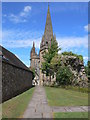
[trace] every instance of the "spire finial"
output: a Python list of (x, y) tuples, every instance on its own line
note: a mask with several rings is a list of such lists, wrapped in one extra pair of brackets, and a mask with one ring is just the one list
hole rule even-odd
[(33, 47), (35, 47), (35, 44), (33, 40)]
[(51, 2), (48, 2), (48, 6), (49, 8), (49, 3)]
[(50, 2), (48, 2), (48, 10), (50, 6)]

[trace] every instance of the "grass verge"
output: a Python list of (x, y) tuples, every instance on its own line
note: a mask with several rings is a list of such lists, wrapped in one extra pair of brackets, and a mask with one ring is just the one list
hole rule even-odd
[[(88, 118), (88, 112), (57, 112), (59, 113), (54, 113), (54, 118), (84, 118)], [(68, 119), (68, 120), (69, 120), (70, 119)]]
[(2, 104), (2, 117), (5, 118), (20, 118), (21, 117), (22, 119), (22, 116), (27, 107), (30, 100), (33, 94), (34, 90), (34, 88), (32, 88), (23, 93), (7, 101)]
[(71, 90), (80, 92), (85, 93), (90, 93), (90, 88), (89, 87), (85, 88), (76, 86), (64, 86), (64, 87), (62, 86), (63, 89), (65, 87), (65, 89), (70, 89)]
[(49, 87), (45, 87), (47, 97), (49, 105), (52, 106), (88, 106), (88, 94), (86, 93), (77, 92), (77, 91), (68, 90), (60, 88)]

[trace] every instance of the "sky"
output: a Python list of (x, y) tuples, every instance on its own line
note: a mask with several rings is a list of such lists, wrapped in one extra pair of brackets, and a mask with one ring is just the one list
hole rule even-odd
[[(44, 33), (45, 26), (47, 13), (48, 5), (47, 1), (46, 3), (41, 2), (43, 3), (37, 2), (6, 2), (2, 3), (2, 33), (3, 31), (2, 38), (2, 45), (7, 49), (12, 52), (21, 60), (28, 66), (30, 66), (30, 53), (32, 46), (34, 40), (35, 44), (35, 45), (37, 53), (39, 53), (40, 45), (41, 40)], [(59, 3), (51, 2), (53, 3), (49, 3), (51, 16), (52, 24), (53, 28), (53, 32), (56, 36), (57, 41), (59, 46), (62, 50), (59, 52), (70, 51), (79, 55), (83, 55), (84, 60), (84, 64), (87, 64), (88, 56), (88, 24), (89, 26), (88, 19), (88, 3), (86, 2), (72, 2), (74, 3), (68, 2), (57, 2)]]

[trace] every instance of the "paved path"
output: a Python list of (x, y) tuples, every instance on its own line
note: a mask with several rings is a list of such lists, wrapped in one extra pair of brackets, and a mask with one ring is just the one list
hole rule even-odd
[[(54, 107), (56, 106), (52, 107), (48, 106), (47, 100), (46, 97), (45, 91), (43, 86), (36, 86), (33, 96), (28, 106), (28, 107), (23, 116), (23, 118), (52, 118), (53, 111), (54, 112), (86, 112), (88, 111), (88, 107), (86, 106), (82, 106), (68, 107)], [(89, 109), (90, 111), (90, 106)]]
[(51, 107), (52, 112), (88, 112), (88, 109), (90, 112), (90, 107), (86, 106), (76, 106), (72, 107), (73, 106), (69, 107)]
[(36, 86), (32, 99), (29, 104), (28, 107), (23, 116), (23, 118), (52, 118), (52, 113), (50, 107), (48, 105), (45, 92), (44, 88), (41, 86)]

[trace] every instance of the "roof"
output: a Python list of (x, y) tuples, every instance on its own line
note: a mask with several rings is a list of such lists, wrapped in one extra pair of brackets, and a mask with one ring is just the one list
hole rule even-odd
[[(23, 69), (28, 70), (30, 71), (28, 67), (18, 58), (11, 52), (4, 48), (5, 47), (0, 46), (0, 53), (3, 53), (2, 54), (2, 61), (8, 62), (9, 63), (15, 66)], [(0, 55), (1, 57), (1, 54)]]
[(51, 39), (53, 39), (53, 31), (51, 18), (49, 6), (48, 7), (47, 15), (45, 27), (44, 34), (42, 38), (42, 40), (40, 46), (40, 50), (44, 49), (43, 48), (43, 46), (47, 46), (51, 44)]

